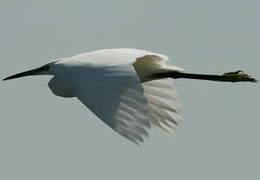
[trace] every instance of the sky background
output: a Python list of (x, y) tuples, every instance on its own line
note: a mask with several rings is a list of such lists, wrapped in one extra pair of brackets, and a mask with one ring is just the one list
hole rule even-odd
[[(259, 179), (260, 155), (259, 132), (260, 122), (259, 110), (260, 106), (260, 83), (223, 83), (189, 80), (175, 80), (183, 106), (183, 123), (174, 136), (169, 136), (157, 130), (150, 131), (150, 138), (140, 147), (123, 138), (108, 127), (96, 117), (75, 98), (67, 99), (53, 96), (47, 86), (49, 76), (43, 76), (0, 82), (0, 179), (7, 180), (71, 180), (96, 179), (131, 180), (135, 179), (164, 180), (174, 179), (179, 180), (196, 179), (205, 180), (234, 179), (238, 180), (251, 179)], [(259, 0), (157, 0), (105, 0), (101, 1), (75, 0), (71, 1), (45, 0), (0, 0), (0, 7), (0, 77), (4, 78), (8, 75), (40, 66), (53, 59), (69, 56), (88, 51), (105, 48), (127, 47), (144, 49), (168, 55), (173, 63), (192, 72), (207, 73), (222, 73), (241, 69), (260, 78), (260, 21)]]

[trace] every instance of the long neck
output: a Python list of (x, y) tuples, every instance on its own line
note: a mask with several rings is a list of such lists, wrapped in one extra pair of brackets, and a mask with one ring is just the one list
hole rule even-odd
[(241, 71), (236, 71), (238, 72), (233, 72), (225, 73), (222, 75), (201, 74), (197, 74), (180, 72), (168, 72), (155, 74), (154, 76), (156, 79), (165, 78), (172, 78), (176, 79), (181, 78), (191, 79), (206, 80), (214, 81), (227, 82), (243, 82), (247, 81), (252, 82), (257, 82), (257, 80), (249, 75), (244, 73)]

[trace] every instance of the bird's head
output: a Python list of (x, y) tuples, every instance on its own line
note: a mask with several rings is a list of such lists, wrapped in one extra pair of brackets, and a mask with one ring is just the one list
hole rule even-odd
[(33, 69), (26, 71), (16, 74), (9, 76), (3, 79), (3, 81), (5, 80), (9, 80), (18, 78), (27, 76), (40, 75), (51, 75), (53, 74), (52, 67), (55, 62), (56, 62), (58, 61), (55, 61), (48, 63), (38, 68)]

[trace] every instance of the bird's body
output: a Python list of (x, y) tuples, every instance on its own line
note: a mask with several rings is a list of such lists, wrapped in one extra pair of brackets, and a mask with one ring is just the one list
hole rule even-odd
[[(180, 71), (185, 71), (177, 66), (169, 66), (164, 63), (170, 59), (167, 56), (147, 51), (134, 49), (105, 49), (81, 54), (76, 56), (60, 59), (52, 64), (52, 71), (54, 76), (50, 81), (48, 85), (54, 94), (63, 97), (72, 97), (76, 96), (94, 113), (107, 124), (122, 135), (137, 143), (143, 141), (142, 135), (147, 136), (148, 134), (146, 130), (152, 124), (164, 130), (169, 132), (175, 128), (180, 122), (180, 118), (178, 114), (179, 107), (179, 101), (173, 86), (171, 80), (158, 80), (152, 81), (152, 74), (161, 72)], [(163, 93), (165, 97), (162, 97)]]
[[(133, 67), (141, 82), (149, 81), (153, 79), (152, 75), (156, 73), (164, 72), (179, 71), (186, 71), (181, 68), (174, 65), (168, 65), (164, 63), (170, 59), (167, 56), (160, 54), (142, 50), (136, 49), (123, 48), (121, 49), (105, 49), (84, 53), (71, 57), (66, 58), (62, 58), (59, 60), (55, 60), (53, 64), (53, 69), (51, 74), (55, 75), (55, 68), (57, 64), (65, 64), (68, 66), (79, 66), (84, 69), (84, 72), (95, 67), (99, 67), (128, 66)], [(49, 86), (53, 93), (56, 95), (64, 97), (71, 97), (75, 96), (57, 76), (54, 76), (49, 82)]]
[(184, 69), (174, 65), (167, 64), (169, 58), (164, 55), (137, 49), (128, 49), (104, 49), (81, 54), (71, 57), (57, 59), (39, 68), (21, 73), (5, 78), (4, 80), (12, 79), (29, 75), (54, 75), (48, 84), (52, 92), (56, 95), (64, 97), (76, 97), (94, 113), (98, 117), (120, 134), (137, 144), (143, 141), (143, 137), (148, 135), (147, 129), (153, 126), (168, 132), (172, 132), (180, 124), (181, 120), (179, 113), (180, 109), (180, 103), (175, 89), (170, 78), (188, 78), (235, 82), (240, 81), (256, 81), (255, 79), (241, 72), (237, 72), (232, 74), (216, 75), (187, 74)]

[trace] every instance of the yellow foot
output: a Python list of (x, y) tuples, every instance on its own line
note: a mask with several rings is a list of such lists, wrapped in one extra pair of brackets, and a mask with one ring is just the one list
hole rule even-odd
[(255, 82), (259, 81), (257, 80), (253, 77), (251, 75), (247, 74), (240, 70), (239, 70), (235, 72), (231, 72), (225, 73), (222, 75), (226, 77), (229, 79), (234, 82), (248, 82), (246, 81), (251, 82)]

